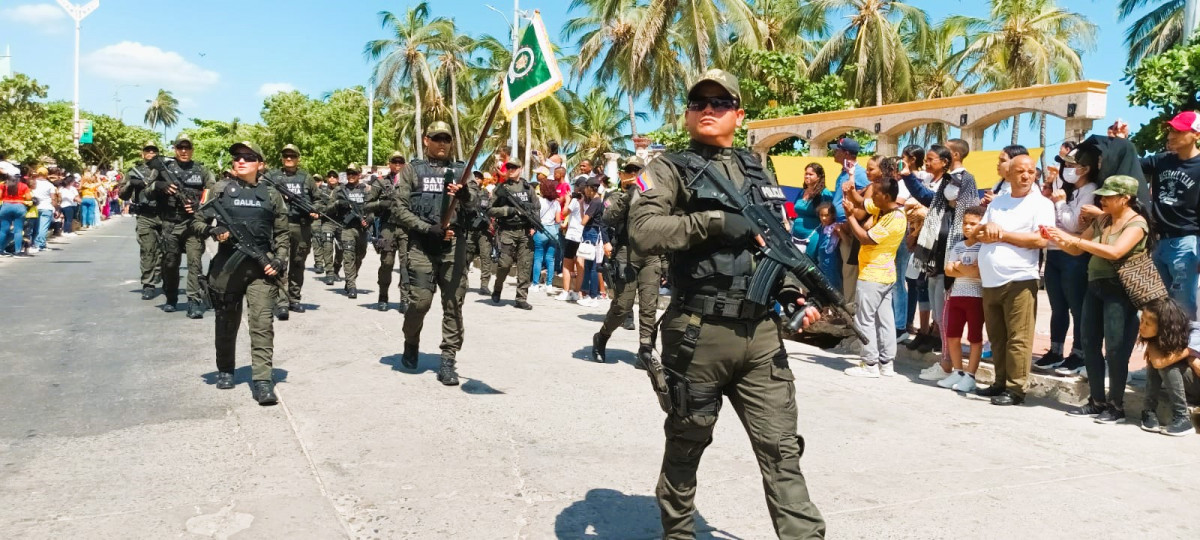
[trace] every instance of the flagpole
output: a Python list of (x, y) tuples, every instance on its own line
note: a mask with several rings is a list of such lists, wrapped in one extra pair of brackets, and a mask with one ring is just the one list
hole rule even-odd
[[(520, 17), (519, 0), (514, 0), (514, 9), (511, 34), (513, 44), (512, 47), (512, 57), (515, 61), (519, 46), (519, 25)], [(512, 154), (516, 154), (518, 150), (518, 131), (519, 115), (515, 115), (510, 121), (510, 144), (512, 148)]]

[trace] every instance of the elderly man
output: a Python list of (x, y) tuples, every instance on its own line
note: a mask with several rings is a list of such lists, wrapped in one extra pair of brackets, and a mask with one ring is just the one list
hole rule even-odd
[(1030, 156), (1022, 155), (1011, 159), (1004, 179), (1011, 185), (1011, 192), (997, 197), (989, 204), (976, 238), (983, 243), (979, 255), (979, 266), (983, 289), (983, 300), (987, 333), (991, 340), (995, 370), (995, 381), (992, 386), (977, 390), (977, 395), (990, 397), (993, 405), (1020, 405), (1024, 400), (1031, 360), (1039, 274), (1038, 267), (1039, 251), (1049, 243), (1040, 233), (1040, 227), (1052, 227), (1056, 224), (1053, 203), (1033, 187), (1037, 174), (1036, 164)]

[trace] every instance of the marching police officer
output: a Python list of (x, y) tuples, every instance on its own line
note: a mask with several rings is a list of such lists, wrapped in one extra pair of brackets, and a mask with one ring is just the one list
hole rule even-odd
[(204, 310), (200, 300), (199, 277), (202, 271), (202, 259), (205, 247), (203, 238), (191, 232), (190, 224), (203, 191), (212, 187), (215, 180), (213, 174), (201, 164), (192, 160), (194, 148), (189, 136), (181, 133), (174, 143), (175, 159), (166, 162), (166, 170), (182, 184), (182, 188), (167, 179), (165, 174), (158, 174), (154, 186), (156, 203), (162, 223), (162, 278), (166, 303), (162, 309), (167, 312), (175, 312), (178, 297), (179, 274), (182, 255), (186, 251), (188, 272), (186, 292), (189, 304), (187, 316), (192, 319), (202, 319)]
[[(686, 121), (692, 144), (685, 152), (668, 153), (648, 163), (639, 183), (640, 195), (633, 200), (629, 218), (629, 233), (634, 249), (651, 254), (669, 253), (674, 295), (662, 322), (662, 360), (673, 400), (664, 426), (666, 445), (656, 492), (666, 539), (693, 536), (697, 471), (704, 450), (710, 443), (724, 394), (746, 428), (760, 467), (769, 511), (776, 533), (780, 538), (821, 538), (826, 530), (821, 514), (810, 499), (799, 462), (804, 445), (797, 433), (797, 406), (792, 372), (780, 336), (780, 320), (772, 309), (746, 300), (746, 291), (762, 239), (753, 235), (751, 222), (693, 179), (701, 177), (731, 183), (751, 200), (781, 207), (784, 200), (773, 178), (757, 158), (744, 149), (732, 149), (734, 132), (744, 119), (737, 79), (723, 70), (710, 70), (689, 88)], [(803, 304), (798, 283), (788, 275), (775, 295), (778, 302)], [(805, 324), (820, 317), (815, 309), (805, 309)]]
[[(335, 219), (339, 219), (342, 226), (339, 239), (345, 267), (345, 282), (344, 289), (350, 299), (357, 298), (356, 280), (361, 263), (366, 254), (368, 221), (365, 216), (364, 208), (370, 187), (361, 182), (361, 168), (355, 163), (351, 163), (346, 170), (347, 184), (337, 186), (332, 193), (332, 204), (327, 212)], [(337, 271), (335, 264), (335, 273), (327, 275), (327, 284), (332, 284)]]
[[(234, 178), (220, 182), (190, 225), (197, 237), (211, 237), (219, 242), (218, 250), (211, 262), (207, 281), (216, 321), (215, 339), (217, 374), (216, 388), (233, 389), (236, 341), (242, 315), (244, 298), (251, 345), (253, 397), (261, 405), (272, 405), (278, 401), (273, 389), (273, 310), (275, 290), (284, 268), (289, 248), (289, 224), (286, 204), (277, 190), (257, 181), (263, 155), (257, 146), (249, 142), (239, 142), (230, 147)], [(249, 255), (246, 251), (258, 251), (265, 261)]]
[[(339, 225), (325, 220), (317, 221), (314, 227), (315, 261), (314, 270), (316, 274), (321, 275), (327, 272), (334, 278), (340, 269), (342, 260), (342, 255), (340, 251), (335, 249), (334, 237), (339, 229)], [(329, 170), (322, 181), (318, 183), (314, 203), (315, 207), (322, 210), (331, 206), (333, 201), (332, 197), (333, 191), (339, 184), (339, 176), (336, 170)]]
[(637, 179), (645, 164), (640, 157), (632, 157), (618, 173), (621, 189), (608, 194), (602, 219), (611, 229), (613, 251), (608, 260), (613, 286), (613, 299), (599, 332), (593, 336), (592, 360), (602, 363), (606, 362), (606, 345), (613, 332), (624, 324), (632, 309), (635, 297), (639, 306), (639, 344), (638, 357), (643, 365), (647, 364), (653, 349), (653, 337), (661, 280), (661, 256), (645, 254), (631, 248), (627, 220), (630, 204), (639, 194)]
[[(404, 316), (404, 350), (401, 361), (406, 369), (416, 369), (418, 360), (419, 342), (425, 316), (430, 308), (435, 290), (440, 290), (443, 318), (442, 325), (441, 362), (437, 376), (438, 381), (449, 386), (460, 383), (456, 371), (456, 355), (463, 342), (462, 305), (466, 289), (466, 246), (456, 249), (461, 243), (466, 241), (467, 225), (477, 195), (471, 184), (458, 184), (466, 164), (449, 160), (453, 141), (449, 126), (442, 122), (435, 122), (427, 130), (423, 139), (426, 160), (414, 160), (402, 171), (400, 182), (396, 185), (395, 215), (408, 231), (410, 242), (408, 268), (411, 304)], [(457, 199), (455, 213), (458, 218), (444, 226), (446, 212), (450, 211), (450, 197)]]
[(469, 260), (474, 261), (478, 256), (481, 275), (480, 294), (490, 295), (491, 291), (489, 284), (495, 263), (492, 257), (494, 237), (491, 218), (487, 215), (487, 211), (491, 204), (492, 198), (492, 174), (474, 170), (473, 174), (475, 186), (479, 194), (477, 207), (472, 220), (469, 235)]
[[(375, 241), (375, 249), (380, 255), (380, 267), (378, 271), (378, 284), (379, 288), (377, 310), (388, 311), (389, 290), (392, 280), (392, 274), (398, 260), (401, 274), (399, 285), (400, 298), (399, 309), (400, 313), (406, 313), (409, 298), (407, 268), (409, 238), (393, 209), (395, 187), (399, 180), (402, 170), (406, 168), (406, 160), (399, 151), (393, 153), (388, 162), (389, 172), (373, 182), (365, 209), (379, 221), (379, 235)], [(436, 122), (430, 127), (440, 125), (445, 126), (445, 122)]]
[[(316, 214), (303, 213), (294, 206), (288, 206), (289, 246), (289, 261), (286, 288), (279, 289), (275, 312), (275, 316), (281, 320), (288, 320), (290, 311), (304, 313), (304, 308), (300, 303), (305, 268), (311, 245), (313, 220), (320, 217)], [(316, 182), (310, 174), (299, 167), (300, 151), (294, 144), (286, 144), (281, 152), (282, 168), (269, 170), (265, 176), (276, 189), (286, 190), (295, 198), (311, 204), (316, 200)]]
[(122, 200), (131, 201), (131, 211), (136, 214), (136, 232), (139, 246), (141, 282), (143, 287), (142, 300), (152, 300), (156, 295), (156, 286), (160, 279), (162, 253), (159, 247), (163, 227), (157, 206), (158, 200), (153, 197), (149, 187), (155, 182), (158, 173), (145, 163), (158, 155), (159, 149), (156, 141), (148, 141), (143, 145), (142, 152), (143, 161), (131, 168), (123, 178), (119, 187), (119, 194)]
[[(531, 278), (533, 250), (532, 245), (532, 231), (536, 224), (532, 220), (538, 218), (540, 211), (540, 201), (534, 188), (520, 176), (522, 165), (516, 157), (508, 157), (505, 169), (506, 178), (504, 183), (498, 186), (493, 193), (493, 200), (487, 214), (496, 220), (496, 241), (499, 245), (500, 257), (495, 270), (496, 282), (491, 298), (495, 304), (499, 304), (503, 285), (513, 264), (517, 263), (517, 287), (515, 307), (526, 310), (533, 309), (527, 300)], [(518, 205), (526, 210), (524, 218), (518, 212)]]

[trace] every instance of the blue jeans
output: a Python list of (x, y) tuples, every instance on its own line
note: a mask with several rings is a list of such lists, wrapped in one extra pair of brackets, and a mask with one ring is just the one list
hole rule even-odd
[[(581, 286), (581, 293), (586, 296), (593, 298), (599, 297), (599, 280), (597, 264), (591, 259), (585, 260)], [(595, 228), (586, 228), (583, 233), (583, 241), (587, 243), (596, 243), (601, 237), (599, 229)]]
[[(1130, 360), (1137, 337), (1139, 322), (1136, 309), (1132, 305), (1119, 280), (1115, 278), (1088, 281), (1082, 312), (1082, 324), (1087, 327), (1083, 335), (1084, 356), (1092, 402), (1111, 405), (1122, 409)], [(1106, 398), (1104, 385), (1106, 367), (1108, 372), (1109, 391)]]
[(97, 214), (97, 210), (98, 208), (96, 199), (91, 197), (84, 197), (80, 205), (81, 213), (81, 225), (84, 227), (89, 227), (94, 226), (98, 223)]
[(38, 215), (38, 226), (34, 244), (33, 245), (38, 248), (45, 249), (47, 245), (47, 235), (53, 219), (54, 210), (39, 210)]
[(1182, 237), (1160, 239), (1153, 255), (1154, 262), (1168, 290), (1170, 297), (1180, 303), (1192, 320), (1196, 320), (1197, 312), (1197, 286), (1198, 272), (1197, 265), (1200, 260), (1197, 250), (1197, 236), (1186, 236)]
[(19, 203), (4, 203), (0, 208), (0, 252), (6, 250), (10, 240), (13, 242), (13, 254), (20, 252), (22, 248), (25, 217), (28, 208), (23, 204)]
[(78, 206), (74, 205), (69, 206), (62, 206), (61, 211), (63, 215), (63, 233), (69, 233), (73, 232), (73, 222)]
[(893, 286), (891, 303), (894, 315), (895, 329), (904, 331), (908, 326), (908, 294), (906, 281), (903, 275), (908, 265), (910, 254), (904, 241), (902, 240), (897, 251), (895, 262), (897, 271), (897, 278)]
[(555, 274), (555, 263), (556, 241), (557, 236), (547, 236), (538, 230), (533, 237), (534, 245), (534, 250), (532, 276), (532, 284), (537, 285), (541, 284), (540, 279), (541, 272), (543, 268), (547, 271), (546, 285), (551, 285)]
[[(1084, 300), (1087, 289), (1087, 266), (1091, 256), (1085, 253), (1076, 257), (1061, 250), (1048, 250), (1045, 267), (1045, 286), (1052, 311), (1050, 323), (1050, 342), (1064, 344), (1068, 329), (1072, 329), (1072, 352), (1081, 352), (1083, 349), (1081, 320)], [(1069, 356), (1065, 350), (1062, 356)], [(1073, 319), (1073, 329), (1070, 327)]]

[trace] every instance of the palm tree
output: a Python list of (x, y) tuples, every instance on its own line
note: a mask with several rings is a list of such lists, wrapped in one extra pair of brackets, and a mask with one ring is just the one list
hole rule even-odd
[[(575, 81), (582, 81), (586, 73), (595, 70), (594, 79), (598, 82), (607, 84), (617, 79), (627, 99), (631, 133), (636, 136), (635, 99), (646, 91), (649, 83), (644, 63), (635, 68), (631, 61), (632, 44), (639, 24), (645, 15), (646, 7), (635, 0), (573, 0), (568, 10), (573, 10), (582, 6), (587, 8), (588, 14), (569, 20), (562, 29), (562, 37), (568, 40), (578, 35), (577, 46), (579, 53), (572, 63)], [(665, 40), (653, 52), (671, 51)], [(678, 65), (678, 57), (672, 53), (668, 60), (671, 64)], [(659, 54), (646, 59), (650, 62), (661, 61)]]
[(450, 97), (449, 107), (455, 134), (456, 148), (459, 159), (465, 159), (460, 128), (459, 107), (459, 95), (458, 77), (467, 71), (468, 66), (466, 59), (476, 47), (476, 41), (468, 35), (458, 33), (453, 21), (449, 21), (446, 29), (447, 33), (434, 48), (436, 66), (434, 70), (435, 79), (446, 82), (446, 92)]
[[(377, 85), (377, 93), (383, 96), (393, 95), (392, 88), (402, 85), (413, 88), (416, 133), (423, 133), (423, 95), (428, 99), (439, 94), (428, 59), (429, 52), (441, 46), (450, 31), (448, 20), (443, 18), (429, 19), (428, 2), (423, 2), (408, 10), (402, 18), (385, 10), (378, 13), (382, 26), (391, 37), (369, 41), (364, 47), (364, 56), (370, 61), (377, 62), (374, 69), (373, 80)], [(418, 145), (416, 151), (418, 159), (423, 159), (423, 147)]]
[[(1134, 67), (1147, 57), (1156, 55), (1182, 43), (1183, 33), (1185, 0), (1161, 0), (1160, 6), (1133, 22), (1126, 32), (1125, 43), (1129, 50), (1127, 62), (1128, 67)], [(1137, 10), (1148, 4), (1150, 0), (1120, 0), (1118, 7), (1118, 21), (1123, 22)]]
[[(911, 60), (913, 67), (913, 90), (915, 98), (924, 100), (954, 96), (963, 93), (963, 77), (952, 60), (956, 40), (966, 41), (966, 32), (958, 20), (947, 20), (931, 29), (930, 38), (923, 49), (914, 49)], [(913, 134), (914, 140), (920, 140), (923, 144), (948, 139), (948, 130), (945, 124), (937, 123), (918, 128)]]
[(869, 102), (866, 98), (873, 88), (875, 105), (903, 101), (913, 98), (913, 70), (910, 57), (910, 50), (923, 48), (929, 37), (929, 23), (927, 13), (917, 7), (891, 0), (814, 0), (801, 8), (808, 20), (816, 20), (817, 16), (844, 13), (849, 22), (840, 29), (832, 33), (810, 63), (809, 74), (815, 77), (833, 70), (847, 77), (851, 92), (860, 103)]
[[(608, 95), (602, 88), (593, 88), (587, 95), (581, 98), (575, 97), (570, 104), (571, 120), (574, 127), (578, 145), (576, 155), (582, 159), (597, 160), (605, 153), (627, 148), (632, 137), (625, 134), (625, 130), (630, 121), (628, 117), (619, 112), (622, 107), (617, 99)], [(638, 113), (641, 118), (645, 119), (646, 115)]]
[[(1080, 49), (1089, 50), (1095, 46), (1096, 26), (1080, 14), (1062, 9), (1052, 0), (991, 0), (990, 16), (985, 19), (958, 16), (949, 18), (950, 24), (961, 25), (970, 35), (967, 46), (950, 59), (962, 73), (974, 73), (971, 91), (1008, 89), (1078, 80), (1083, 74)], [(1019, 122), (1013, 121), (1012, 143), (1016, 144), (1019, 132)], [(1042, 128), (1044, 140), (1044, 118), (1041, 118)]]
[(691, 68), (694, 73), (702, 73), (709, 68), (715, 52), (727, 51), (728, 47), (724, 46), (730, 34), (759, 41), (759, 28), (754, 22), (754, 13), (747, 0), (649, 0), (642, 23), (638, 26), (632, 46), (630, 66), (641, 66), (654, 50), (672, 41), (672, 34), (678, 34), (674, 46), (680, 48), (691, 61)]
[(144, 122), (153, 129), (158, 125), (163, 125), (163, 133), (164, 141), (166, 138), (166, 130), (175, 125), (178, 121), (179, 115), (178, 100), (168, 91), (160, 89), (154, 99), (150, 101), (150, 104), (144, 116)]
[(808, 58), (814, 55), (817, 50), (813, 41), (804, 38), (804, 36), (819, 35), (826, 29), (825, 12), (796, 9), (798, 3), (794, 0), (755, 0), (751, 6), (753, 13), (752, 21), (757, 27), (757, 42), (738, 39), (737, 46), (749, 46), (765, 50), (785, 52)]

